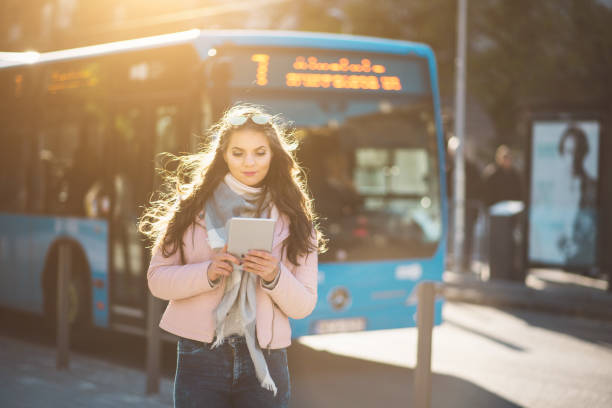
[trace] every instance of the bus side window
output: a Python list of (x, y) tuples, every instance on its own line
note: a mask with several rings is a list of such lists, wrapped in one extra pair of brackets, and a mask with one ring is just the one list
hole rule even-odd
[(14, 127), (4, 130), (3, 145), (0, 151), (0, 212), (11, 212), (20, 213), (25, 211), (27, 207), (28, 193), (27, 173), (29, 166), (29, 154), (31, 147), (31, 141), (24, 129)]
[(72, 159), (66, 177), (68, 185), (68, 201), (67, 206), (69, 214), (76, 215), (101, 216), (101, 211), (96, 208), (94, 212), (88, 204), (88, 194), (97, 186), (101, 185), (104, 174), (102, 166), (103, 160), (101, 145), (102, 135), (101, 129), (93, 118), (85, 117), (81, 122), (77, 145), (72, 155)]
[(87, 205), (86, 201), (87, 193), (98, 183), (103, 176), (101, 169), (102, 157), (102, 139), (103, 129), (100, 121), (95, 117), (81, 111), (67, 107), (62, 110), (54, 110), (50, 109), (42, 128), (39, 132), (38, 137), (37, 155), (38, 163), (34, 176), (41, 202), (37, 211), (52, 215), (81, 216), (87, 215)]

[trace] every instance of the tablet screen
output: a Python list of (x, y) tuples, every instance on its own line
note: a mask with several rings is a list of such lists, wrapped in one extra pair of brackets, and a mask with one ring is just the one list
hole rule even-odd
[(238, 257), (247, 253), (250, 249), (271, 251), (274, 233), (275, 220), (266, 218), (255, 218), (233, 217), (227, 222), (228, 252)]

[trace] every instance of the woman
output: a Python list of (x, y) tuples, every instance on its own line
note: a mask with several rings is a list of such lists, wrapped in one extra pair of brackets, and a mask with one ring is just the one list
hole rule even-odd
[[(170, 301), (160, 321), (160, 328), (179, 336), (174, 394), (175, 407), (197, 406), (218, 407), (287, 407), (290, 395), (290, 387), (286, 349), (292, 340), (288, 317), (296, 319), (307, 317), (315, 307), (317, 296), (317, 251), (324, 248), (301, 171), (293, 156), (294, 145), (277, 119), (255, 106), (241, 105), (231, 108), (212, 129), (210, 141), (201, 152), (179, 158), (178, 171), (167, 174), (165, 187), (140, 220), (139, 229), (153, 241), (152, 259), (147, 274), (149, 289), (154, 296)], [(273, 251), (251, 251), (240, 260), (227, 252), (224, 224), (233, 216), (276, 218)]]
[(567, 219), (563, 234), (557, 239), (557, 246), (563, 254), (567, 265), (587, 267), (593, 264), (595, 260), (596, 242), (596, 215), (597, 182), (586, 172), (585, 163), (589, 150), (587, 135), (583, 130), (575, 125), (570, 125), (563, 133), (559, 141), (558, 150), (563, 166), (566, 170), (564, 176), (561, 180), (565, 183), (561, 189), (562, 197), (558, 200), (564, 204), (564, 209), (572, 215), (572, 219)]
[(596, 182), (587, 172), (585, 168), (585, 161), (589, 151), (589, 146), (586, 133), (580, 128), (574, 125), (570, 125), (563, 133), (559, 141), (558, 148), (558, 152), (569, 171), (571, 180), (574, 180), (579, 183), (578, 204), (580, 208), (591, 208), (596, 206)]

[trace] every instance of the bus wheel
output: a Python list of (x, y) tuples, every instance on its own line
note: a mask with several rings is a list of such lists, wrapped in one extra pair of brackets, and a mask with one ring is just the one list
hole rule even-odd
[[(91, 327), (91, 296), (87, 282), (87, 265), (82, 255), (79, 254), (73, 258), (73, 269), (71, 273), (71, 277), (67, 287), (68, 307), (68, 320), (71, 328), (81, 331)], [(52, 328), (57, 327), (57, 254), (50, 257), (50, 264), (55, 266), (50, 272), (48, 276), (49, 280), (45, 286), (44, 294), (45, 314), (45, 322), (47, 327)]]

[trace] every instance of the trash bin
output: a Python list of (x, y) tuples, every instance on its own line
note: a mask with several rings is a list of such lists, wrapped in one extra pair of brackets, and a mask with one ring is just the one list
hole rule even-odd
[(519, 201), (502, 201), (491, 206), (489, 210), (489, 275), (491, 279), (504, 279), (523, 282), (525, 281), (525, 269), (523, 265), (523, 247), (524, 241), (521, 221), (524, 208), (524, 204)]

